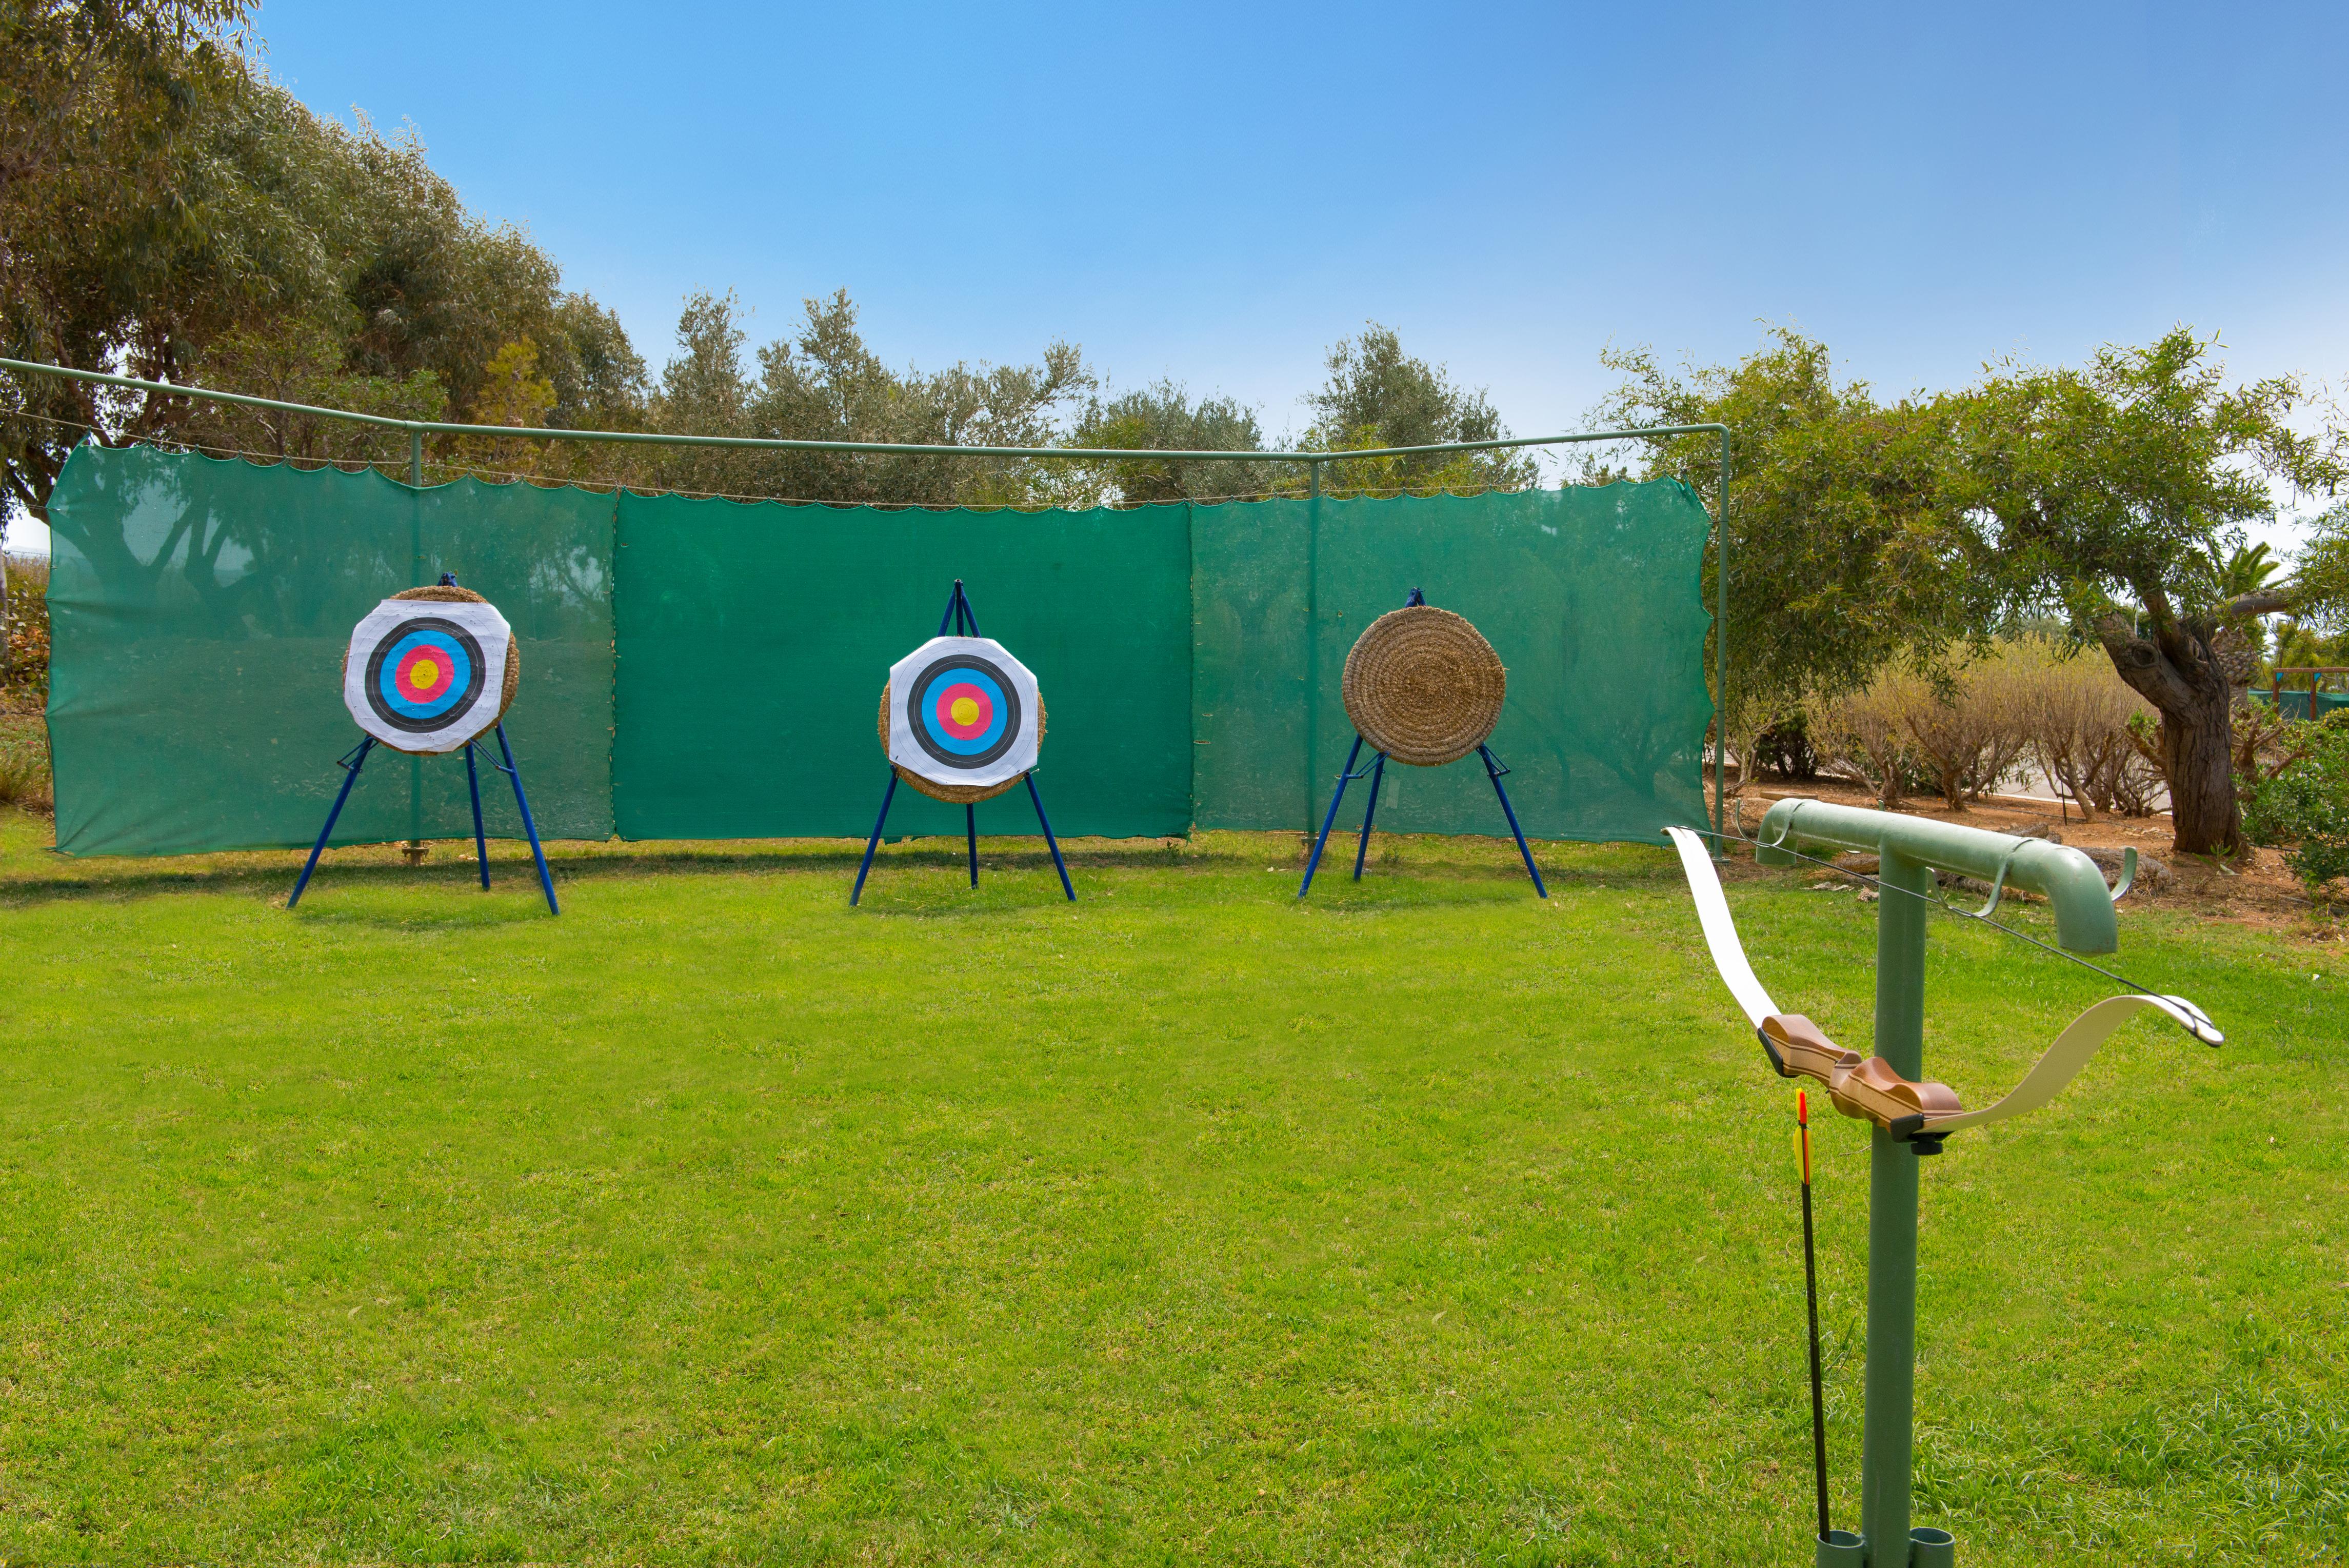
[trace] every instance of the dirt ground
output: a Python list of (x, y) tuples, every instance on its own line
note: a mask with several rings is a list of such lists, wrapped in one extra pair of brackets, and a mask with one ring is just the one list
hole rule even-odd
[[(2007, 833), (2051, 836), (2067, 845), (2092, 850), (2136, 847), (2140, 855), (2140, 876), (2124, 908), (2170, 911), (2285, 931), (2308, 940), (2349, 940), (2349, 921), (2321, 918), (2276, 849), (2254, 848), (2247, 858), (2222, 863), (2172, 852), (2173, 827), (2167, 813), (2142, 818), (2102, 816), (2093, 824), (2081, 822), (2077, 811), (2059, 803), (1996, 795), (1954, 813), (1938, 797), (1909, 798), (1899, 808), (1904, 813)], [(1782, 798), (1807, 797), (1870, 808), (1877, 805), (1871, 791), (1821, 778), (1803, 784), (1758, 780), (1730, 802), (1733, 814), (1742, 806), (1744, 832), (1755, 831), (1770, 805)], [(1821, 872), (1812, 880), (1827, 881), (1831, 874)]]

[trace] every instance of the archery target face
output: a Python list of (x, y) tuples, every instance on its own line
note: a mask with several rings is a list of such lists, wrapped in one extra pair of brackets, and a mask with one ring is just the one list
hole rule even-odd
[(1039, 695), (1034, 676), (994, 640), (976, 638), (936, 638), (891, 668), (890, 761), (913, 774), (940, 784), (982, 787), (1014, 780), (1037, 765)]
[(352, 634), (345, 671), (344, 701), (363, 731), (392, 748), (408, 753), (434, 753), (454, 751), (493, 726), (499, 720), (511, 628), (492, 606), (483, 603), (387, 599), (359, 623)]

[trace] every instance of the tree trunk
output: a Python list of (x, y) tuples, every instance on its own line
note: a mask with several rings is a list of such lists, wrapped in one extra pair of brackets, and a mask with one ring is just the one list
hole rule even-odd
[(2097, 634), (2121, 678), (2153, 704), (2162, 716), (2161, 750), (2174, 825), (2174, 851), (2183, 854), (2230, 854), (2241, 846), (2240, 815), (2233, 775), (2232, 691), (2210, 646), (2209, 628), (2169, 616), (2166, 604), (2149, 604), (2150, 636), (2138, 636), (2128, 622), (2110, 617), (2097, 626)]

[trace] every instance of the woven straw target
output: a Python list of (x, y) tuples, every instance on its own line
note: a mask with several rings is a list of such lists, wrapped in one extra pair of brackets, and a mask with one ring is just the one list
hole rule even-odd
[[(951, 804), (973, 804), (993, 798), (1018, 786), (1025, 774), (990, 786), (949, 785), (936, 783), (893, 763), (893, 771), (900, 780), (930, 797)], [(885, 757), (889, 751), (891, 736), (890, 712), (891, 683), (885, 682), (880, 699), (877, 725), (878, 737)], [(1040, 695), (1037, 699), (1037, 738), (1040, 743), (1045, 733), (1047, 717)]]
[[(404, 590), (389, 597), (394, 600), (452, 603), (490, 603), (486, 597), (458, 586), (433, 585)], [(520, 670), (519, 638), (510, 638), (507, 644), (501, 696), (495, 723), (502, 721), (517, 695)], [(347, 676), (349, 663), (349, 651), (347, 647), (342, 659), (342, 670)]]
[(1506, 671), (1495, 651), (1468, 620), (1452, 612), (1422, 604), (1383, 614), (1361, 633), (1343, 666), (1343, 707), (1360, 733), (1395, 762), (1422, 766), (1444, 765), (1475, 752), (1490, 735), (1501, 715), (1506, 683)]

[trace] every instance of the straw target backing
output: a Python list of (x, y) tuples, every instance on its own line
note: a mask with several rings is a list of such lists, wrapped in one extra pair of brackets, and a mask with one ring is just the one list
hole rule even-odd
[(1433, 607), (1414, 605), (1382, 615), (1363, 631), (1348, 656), (1343, 670), (1342, 700), (1355, 729), (1393, 761), (1421, 766), (1441, 766), (1475, 752), (1490, 735), (1501, 713), (1506, 688), (1506, 672), (1494, 649), (1464, 617)]

